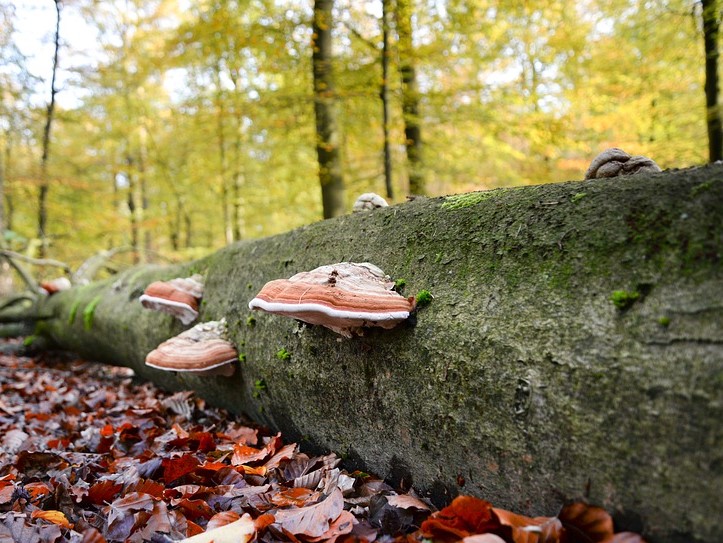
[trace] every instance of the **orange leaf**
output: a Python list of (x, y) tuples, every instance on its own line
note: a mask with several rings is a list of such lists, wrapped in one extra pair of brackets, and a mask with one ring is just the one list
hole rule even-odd
[(451, 504), (440, 511), (434, 513), (422, 523), (421, 529), (424, 536), (436, 541), (449, 542), (459, 540), (471, 535), (489, 532), (501, 528), (501, 524), (493, 512), (489, 502), (470, 496), (458, 496)]
[(315, 492), (310, 489), (303, 487), (296, 487), (281, 491), (271, 497), (271, 502), (279, 507), (292, 506), (302, 507), (312, 502), (316, 502), (320, 496), (318, 492)]
[(503, 526), (511, 528), (510, 536), (515, 543), (536, 543), (540, 542), (549, 543), (558, 543), (562, 540), (564, 532), (562, 525), (557, 517), (537, 517), (533, 518), (513, 513), (509, 511), (501, 509), (493, 508), (493, 512)]
[(40, 482), (31, 482), (24, 486), (25, 490), (29, 493), (31, 497), (31, 501), (35, 502), (41, 498), (52, 492), (50, 487), (44, 483)]
[(204, 532), (204, 529), (202, 527), (190, 520), (187, 520), (187, 528), (186, 535), (189, 537), (199, 534)]
[(258, 517), (254, 520), (254, 524), (257, 531), (259, 532), (263, 530), (268, 526), (275, 522), (275, 515), (268, 513), (264, 513)]
[(31, 513), (31, 518), (35, 519), (39, 518), (68, 529), (72, 529), (73, 526), (62, 512), (57, 510), (49, 510), (45, 511), (41, 510), (36, 510)]
[(577, 502), (566, 506), (562, 509), (558, 516), (566, 530), (572, 533), (582, 534), (592, 542), (597, 543), (605, 541), (613, 536), (613, 524), (612, 519), (608, 513), (603, 509), (599, 507), (591, 506), (581, 502)]

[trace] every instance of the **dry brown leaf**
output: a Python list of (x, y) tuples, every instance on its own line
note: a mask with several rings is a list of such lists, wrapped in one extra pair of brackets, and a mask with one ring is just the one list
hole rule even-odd
[(430, 511), (431, 509), (428, 505), (421, 500), (408, 494), (404, 494), (400, 495), (391, 495), (385, 496), (389, 505), (402, 509), (415, 508), (424, 511)]
[(233, 511), (225, 511), (216, 514), (209, 520), (206, 529), (207, 531), (227, 525), (240, 519), (241, 518), (239, 514)]
[(276, 518), (275, 524), (280, 526), (284, 530), (295, 535), (304, 535), (310, 537), (319, 537), (327, 531), (333, 521), (337, 519), (343, 510), (344, 500), (341, 492), (337, 489), (323, 501), (312, 506), (282, 510), (273, 512)]

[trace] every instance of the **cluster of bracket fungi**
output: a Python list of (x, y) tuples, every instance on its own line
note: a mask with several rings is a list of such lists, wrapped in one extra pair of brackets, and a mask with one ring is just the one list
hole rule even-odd
[[(381, 269), (370, 263), (343, 262), (319, 267), (310, 271), (298, 273), (287, 279), (279, 279), (268, 282), (249, 303), (249, 308), (296, 319), (314, 325), (321, 325), (347, 338), (362, 334), (366, 327), (392, 328), (409, 317), (415, 308), (415, 299), (403, 297), (393, 289), (394, 283)], [(146, 364), (151, 367), (169, 371), (227, 375), (233, 374), (238, 353), (227, 337), (226, 322), (222, 320), (201, 323), (162, 343), (147, 355)], [(199, 275), (151, 283), (139, 300), (147, 308), (169, 313), (186, 325), (198, 318), (199, 303), (203, 295), (203, 278)], [(595, 157), (585, 175), (586, 180), (662, 171), (652, 159), (642, 156), (632, 156), (618, 148), (609, 148)], [(365, 193), (358, 198), (353, 207), (354, 212), (367, 211), (388, 206), (382, 197), (373, 193)]]
[[(287, 279), (269, 281), (249, 304), (250, 309), (290, 317), (311, 324), (323, 326), (347, 338), (362, 334), (365, 327), (392, 328), (409, 317), (415, 306), (414, 297), (406, 298), (393, 290), (394, 282), (378, 267), (369, 263), (342, 262), (299, 273)], [(225, 320), (198, 323), (184, 332), (163, 342), (146, 356), (146, 365), (161, 370), (209, 375), (222, 375), (229, 376), (233, 374), (238, 353), (228, 338)], [(199, 304), (203, 294), (202, 276), (197, 276), (150, 283), (139, 300), (144, 307), (170, 314), (186, 325), (197, 319)]]

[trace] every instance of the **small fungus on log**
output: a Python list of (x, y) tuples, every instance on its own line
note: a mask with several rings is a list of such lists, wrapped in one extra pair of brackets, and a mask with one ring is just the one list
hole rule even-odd
[(364, 193), (358, 197), (353, 206), (352, 211), (355, 212), (368, 211), (383, 207), (388, 207), (388, 204), (383, 197), (375, 193)]
[(173, 315), (185, 325), (191, 324), (198, 316), (198, 303), (203, 294), (203, 288), (202, 277), (198, 274), (188, 278), (178, 278), (167, 281), (158, 281), (150, 283), (139, 300), (144, 307)]
[(269, 281), (249, 304), (249, 308), (291, 317), (312, 324), (322, 325), (349, 339), (355, 334), (362, 335), (364, 327), (381, 327), (389, 330), (408, 317), (415, 306), (414, 297), (406, 298), (392, 290), (395, 284), (381, 269), (369, 263), (356, 263), (345, 262), (320, 267), (311, 271), (299, 273), (288, 279)]
[(651, 159), (647, 157), (638, 155), (632, 156), (621, 149), (617, 148), (609, 148), (602, 152), (593, 159), (585, 175), (586, 180), (592, 179), (609, 178), (624, 175), (632, 175), (645, 172), (651, 173), (660, 172), (661, 168)]
[(71, 289), (71, 284), (70, 280), (66, 277), (59, 277), (54, 279), (46, 281), (41, 282), (40, 287), (49, 295), (51, 295), (61, 291)]
[(147, 355), (145, 362), (147, 366), (167, 371), (195, 373), (201, 375), (218, 375), (229, 376), (233, 374), (235, 369), (234, 363), (238, 358), (238, 353), (235, 348), (226, 338), (226, 323), (223, 319), (219, 321), (212, 321), (201, 323), (162, 343)]

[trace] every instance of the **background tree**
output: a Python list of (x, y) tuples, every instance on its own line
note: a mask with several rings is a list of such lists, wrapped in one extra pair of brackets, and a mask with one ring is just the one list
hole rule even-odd
[(346, 212), (345, 192), (341, 166), (338, 126), (336, 119), (334, 85), (332, 64), (333, 60), (332, 44), (333, 0), (315, 0), (312, 29), (312, 48), (315, 114), (316, 119), (317, 141), (316, 146), (319, 165), (319, 177), (321, 185), (324, 219), (341, 215)]
[(719, 105), (718, 61), (719, 59), (718, 38), (720, 22), (720, 16), (717, 0), (702, 0), (702, 12), (705, 60), (705, 79), (706, 113), (710, 163), (723, 159), (723, 127)]
[(47, 252), (47, 197), (49, 189), (48, 170), (48, 163), (50, 155), (51, 133), (55, 112), (56, 95), (58, 91), (56, 87), (56, 80), (58, 68), (58, 62), (60, 43), (61, 0), (54, 0), (56, 15), (56, 22), (55, 26), (53, 56), (50, 84), (50, 98), (48, 102), (42, 140), (42, 151), (40, 167), (40, 182), (38, 194), (38, 230), (37, 234), (40, 241), (39, 250), (39, 257), (44, 258)]
[(412, 24), (413, 10), (413, 0), (396, 0), (396, 25), (398, 37), (399, 65), (402, 81), (402, 103), (404, 123), (405, 142), (408, 165), (409, 193), (415, 195), (423, 195), (427, 193), (422, 155), (422, 140), (421, 131), (420, 104), (416, 74)]

